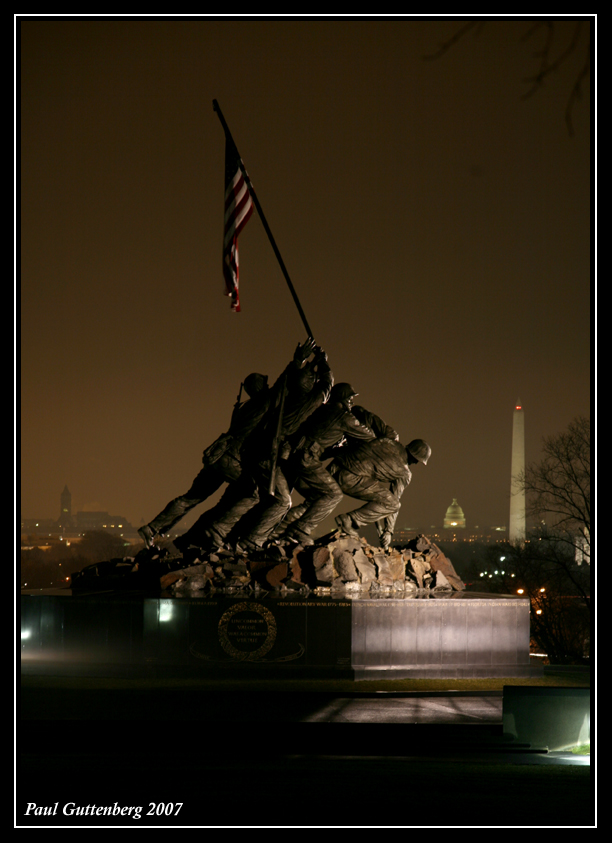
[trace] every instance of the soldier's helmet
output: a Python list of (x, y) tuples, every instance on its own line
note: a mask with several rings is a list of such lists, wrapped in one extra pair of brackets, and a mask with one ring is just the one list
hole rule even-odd
[(345, 405), (349, 410), (352, 406), (354, 397), (358, 395), (353, 389), (350, 384), (341, 382), (334, 385), (331, 392), (330, 399), (333, 402), (339, 402)]
[(414, 439), (406, 446), (406, 450), (416, 459), (426, 465), (431, 455), (431, 448), (423, 439)]
[(252, 397), (262, 391), (267, 386), (268, 378), (267, 376), (257, 373), (250, 373), (245, 379), (243, 383), (244, 388), (247, 394)]

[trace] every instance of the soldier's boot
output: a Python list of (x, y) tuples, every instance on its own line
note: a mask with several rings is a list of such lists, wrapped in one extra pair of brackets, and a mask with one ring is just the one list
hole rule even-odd
[(289, 545), (290, 544), (295, 545), (299, 544), (305, 547), (314, 545), (314, 539), (309, 535), (297, 529), (293, 530), (290, 527), (277, 541), (281, 544)]
[(335, 521), (342, 531), (352, 537), (359, 538), (359, 534), (349, 513), (344, 513), (336, 516)]
[(138, 533), (144, 541), (145, 545), (148, 549), (152, 547), (154, 543), (155, 533), (153, 529), (148, 525), (146, 525), (138, 530)]
[(379, 539), (379, 543), (380, 547), (385, 549), (389, 547), (392, 539), (393, 533), (387, 530), (380, 534)]

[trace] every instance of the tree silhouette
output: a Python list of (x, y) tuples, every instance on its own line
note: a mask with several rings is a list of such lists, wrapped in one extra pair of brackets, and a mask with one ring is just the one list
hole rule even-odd
[(472, 566), (472, 575), (480, 591), (507, 594), (518, 594), (530, 600), (530, 629), (532, 641), (541, 653), (546, 653), (551, 664), (581, 664), (589, 655), (590, 625), (590, 565), (576, 566), (571, 548), (566, 545), (553, 541), (544, 529), (529, 533), (526, 543), (519, 545), (501, 543), (485, 548), (480, 559)]
[[(565, 111), (565, 119), (569, 134), (574, 135), (572, 115), (575, 105), (582, 98), (584, 85), (590, 74), (591, 55), (590, 50), (591, 18), (583, 18), (576, 20), (568, 41), (558, 26), (562, 22), (547, 19), (536, 21), (530, 25), (522, 37), (521, 41), (534, 40), (543, 33), (543, 39), (533, 55), (538, 63), (537, 69), (524, 79), (528, 87), (522, 98), (527, 99), (540, 90), (547, 80), (564, 65), (577, 57), (579, 62), (569, 94)], [(433, 53), (422, 57), (427, 60), (436, 60), (443, 56), (470, 32), (478, 35), (488, 21), (472, 20), (464, 24)]]
[(585, 417), (577, 417), (569, 425), (566, 431), (558, 435), (543, 437), (543, 459), (538, 463), (531, 463), (517, 478), (518, 485), (527, 495), (527, 513), (548, 525), (548, 540), (569, 545), (574, 556), (580, 554), (590, 563), (591, 502), (590, 497), (590, 420)]

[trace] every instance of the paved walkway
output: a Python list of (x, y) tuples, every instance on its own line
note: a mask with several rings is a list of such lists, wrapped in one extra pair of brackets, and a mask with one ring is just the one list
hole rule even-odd
[[(503, 732), (503, 692), (378, 692), (362, 693), (229, 691), (197, 689), (140, 688), (128, 691), (113, 687), (79, 688), (67, 683), (45, 688), (44, 684), (25, 682), (21, 700), (21, 713), (28, 725), (27, 731), (43, 729), (48, 721), (72, 721), (69, 729), (89, 732), (88, 721), (105, 721), (120, 733), (135, 718), (146, 733), (163, 714), (179, 728), (201, 718), (203, 723), (214, 723), (221, 735), (281, 730), (286, 736), (282, 744), (287, 755), (297, 758), (305, 751), (312, 756), (356, 757), (362, 755), (371, 759), (382, 751), (395, 758), (432, 755), (497, 758), (511, 764), (558, 764), (589, 765), (589, 756), (577, 756), (570, 753), (546, 753), (543, 748), (514, 744)], [(349, 724), (361, 727), (357, 733)]]
[(462, 695), (449, 693), (429, 696), (395, 695), (336, 696), (331, 701), (322, 701), (320, 708), (302, 717), (301, 722), (428, 724), (502, 723), (502, 708), (503, 700), (501, 694), (488, 696)]

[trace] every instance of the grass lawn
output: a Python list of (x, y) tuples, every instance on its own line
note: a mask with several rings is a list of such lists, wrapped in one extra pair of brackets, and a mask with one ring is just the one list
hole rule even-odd
[(56, 677), (52, 676), (22, 676), (21, 684), (23, 690), (62, 688), (67, 690), (126, 689), (138, 690), (153, 689), (195, 689), (211, 691), (255, 691), (348, 693), (397, 692), (428, 692), (469, 691), (476, 692), (501, 691), (505, 685), (543, 686), (554, 687), (590, 687), (590, 672), (564, 669), (556, 672), (551, 671), (537, 677), (519, 678), (404, 679), (385, 679), (354, 681), (346, 679), (258, 679), (151, 678)]
[(572, 748), (571, 753), (578, 755), (590, 755), (590, 743), (591, 742), (579, 745)]

